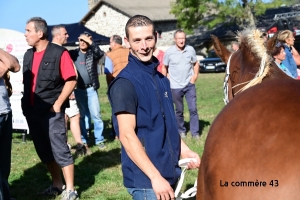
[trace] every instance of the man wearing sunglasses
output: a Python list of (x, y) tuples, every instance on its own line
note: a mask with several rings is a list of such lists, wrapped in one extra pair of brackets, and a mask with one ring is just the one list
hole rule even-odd
[(85, 113), (90, 113), (91, 117), (94, 122), (94, 128), (95, 144), (99, 146), (100, 150), (105, 148), (103, 133), (103, 122), (101, 118), (100, 109), (100, 105), (97, 90), (100, 86), (97, 69), (97, 65), (99, 61), (104, 54), (104, 52), (99, 48), (97, 44), (93, 42), (91, 34), (87, 32), (83, 32), (79, 37), (79, 49), (71, 50), (69, 51), (72, 59), (76, 67), (78, 74), (78, 78), (77, 87), (74, 91), (80, 113), (80, 126), (83, 144), (84, 143), (88, 144), (87, 130), (85, 124)]

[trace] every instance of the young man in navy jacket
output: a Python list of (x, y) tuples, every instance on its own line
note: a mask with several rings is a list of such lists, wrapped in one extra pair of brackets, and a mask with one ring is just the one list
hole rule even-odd
[(130, 48), (129, 61), (128, 65), (124, 68), (111, 84), (108, 92), (113, 111), (114, 125), (118, 136), (122, 144), (122, 168), (125, 186), (134, 199), (174, 199), (174, 187), (180, 175), (180, 169), (178, 165), (179, 158), (195, 158), (198, 162), (189, 162), (188, 168), (198, 168), (200, 164), (200, 159), (197, 153), (191, 151), (181, 139), (177, 129), (177, 127), (169, 81), (161, 74), (157, 72), (156, 68), (160, 62), (152, 55), (156, 43), (154, 25), (150, 19), (145, 16), (137, 15), (129, 19), (125, 27), (126, 35), (125, 42)]

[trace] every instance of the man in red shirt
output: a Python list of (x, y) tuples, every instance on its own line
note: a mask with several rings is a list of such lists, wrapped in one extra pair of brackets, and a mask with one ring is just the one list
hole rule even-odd
[[(77, 105), (77, 100), (76, 102), (74, 91), (73, 91), (69, 97), (69, 101), (70, 107), (65, 110), (65, 114), (66, 128), (67, 130), (67, 123), (70, 118), (70, 129), (72, 133), (76, 143), (76, 155), (86, 155), (87, 153), (87, 149), (89, 150), (89, 154), (90, 154), (90, 150), (83, 143), (81, 139), (80, 120), (80, 116), (79, 109)], [(53, 27), (51, 32), (52, 36), (52, 43), (62, 46), (62, 45), (67, 43), (67, 40), (69, 36), (67, 31), (65, 27), (61, 25), (59, 25)], [(74, 65), (73, 64), (74, 68), (74, 69), (76, 73), (76, 69)], [(71, 146), (68, 142), (68, 145), (71, 149)]]
[[(62, 193), (62, 200), (77, 199), (78, 195), (74, 188), (74, 169), (73, 158), (66, 142), (67, 138), (66, 133), (64, 114), (65, 108), (69, 106), (69, 102), (66, 101), (76, 85), (76, 75), (71, 58), (65, 48), (52, 43), (47, 40), (47, 24), (45, 20), (39, 17), (35, 17), (27, 20), (25, 36), (28, 45), (34, 47), (26, 51), (24, 56), (23, 71), (23, 76), (24, 92), (22, 100), (22, 105), (23, 113), (26, 118), (31, 136), (35, 146), (36, 151), (42, 162), (46, 164), (51, 175), (53, 184), (49, 188), (37, 194), (50, 195), (57, 195)], [(63, 184), (61, 176), (61, 168), (67, 185), (63, 192)]]

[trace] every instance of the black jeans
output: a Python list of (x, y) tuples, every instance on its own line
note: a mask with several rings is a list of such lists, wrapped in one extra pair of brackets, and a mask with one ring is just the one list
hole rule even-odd
[(12, 114), (10, 111), (8, 114), (4, 114), (0, 115), (0, 199), (7, 200), (11, 199), (10, 198), (10, 194), (9, 189), (8, 178), (10, 173), (11, 163), (11, 157), (12, 137)]

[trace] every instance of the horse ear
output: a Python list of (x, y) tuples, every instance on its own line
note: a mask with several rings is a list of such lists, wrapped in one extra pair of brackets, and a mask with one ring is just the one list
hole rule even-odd
[(275, 33), (273, 37), (271, 37), (268, 41), (267, 39), (266, 45), (267, 53), (270, 54), (270, 53), (276, 44), (277, 42), (278, 33), (280, 33), (278, 32), (276, 33)]
[(231, 55), (231, 53), (220, 41), (217, 37), (211, 34), (210, 36), (211, 36), (212, 41), (215, 52), (222, 60), (223, 62), (227, 63), (230, 55)]
[(220, 46), (222, 45), (217, 37), (211, 34), (210, 36), (211, 36), (214, 49), (218, 56), (219, 56), (220, 50), (221, 52), (221, 47)]

